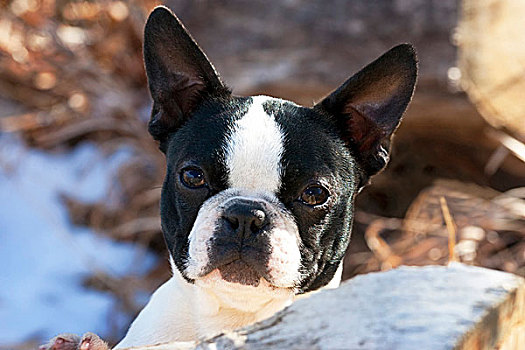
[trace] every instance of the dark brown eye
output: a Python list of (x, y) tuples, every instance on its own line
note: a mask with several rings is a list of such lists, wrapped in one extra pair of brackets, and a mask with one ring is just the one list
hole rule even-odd
[(181, 175), (181, 182), (186, 186), (190, 188), (198, 188), (202, 187), (206, 185), (206, 181), (203, 173), (202, 170), (194, 168), (186, 168), (182, 170)]
[(314, 206), (323, 204), (327, 200), (329, 195), (326, 189), (319, 185), (311, 185), (304, 190), (299, 199), (304, 203), (308, 205)]

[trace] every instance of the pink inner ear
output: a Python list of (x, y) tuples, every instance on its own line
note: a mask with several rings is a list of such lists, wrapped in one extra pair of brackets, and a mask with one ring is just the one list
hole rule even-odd
[(367, 152), (375, 148), (375, 147), (386, 135), (385, 131), (378, 126), (378, 125), (362, 114), (352, 105), (347, 105), (343, 111), (345, 115), (347, 115), (346, 123), (350, 138), (355, 142), (360, 152)]

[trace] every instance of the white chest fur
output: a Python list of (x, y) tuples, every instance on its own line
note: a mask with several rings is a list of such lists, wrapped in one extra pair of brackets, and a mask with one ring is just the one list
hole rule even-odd
[[(277, 289), (273, 290), (262, 281), (261, 288), (267, 291), (262, 293), (254, 287), (239, 285), (234, 289), (225, 285), (218, 276), (211, 276), (203, 282), (198, 280), (196, 284), (190, 284), (183, 279), (175, 268), (174, 275), (153, 294), (149, 302), (131, 326), (126, 336), (115, 348), (124, 348), (158, 343), (180, 341), (178, 342), (192, 341), (215, 335), (225, 331), (236, 329), (262, 320), (269, 317), (292, 303), (296, 296), (291, 292)], [(325, 288), (336, 288), (339, 284), (341, 273), (340, 267), (334, 278)]]

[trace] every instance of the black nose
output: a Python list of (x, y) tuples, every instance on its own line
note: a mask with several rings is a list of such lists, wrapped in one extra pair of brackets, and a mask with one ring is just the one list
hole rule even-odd
[(229, 227), (238, 237), (242, 237), (246, 235), (258, 233), (267, 223), (267, 216), (262, 205), (253, 201), (242, 201), (231, 204), (223, 213), (223, 218)]

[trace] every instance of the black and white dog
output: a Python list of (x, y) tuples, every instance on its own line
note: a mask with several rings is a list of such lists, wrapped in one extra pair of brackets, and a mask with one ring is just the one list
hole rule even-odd
[(167, 171), (162, 191), (161, 208), (162, 228), (170, 255), (173, 277), (157, 290), (116, 348), (122, 348), (171, 341), (189, 341), (253, 323), (268, 317), (288, 305), (299, 295), (339, 284), (343, 258), (350, 239), (355, 197), (371, 176), (382, 170), (388, 161), (391, 138), (413, 94), (417, 73), (417, 63), (413, 47), (407, 44), (396, 46), (353, 76), (327, 97), (311, 108), (299, 106), (292, 102), (265, 96), (235, 97), (221, 81), (213, 66), (177, 18), (166, 8), (158, 7), (151, 14), (145, 27), (144, 56), (150, 91), (154, 101), (149, 130), (167, 157)]

